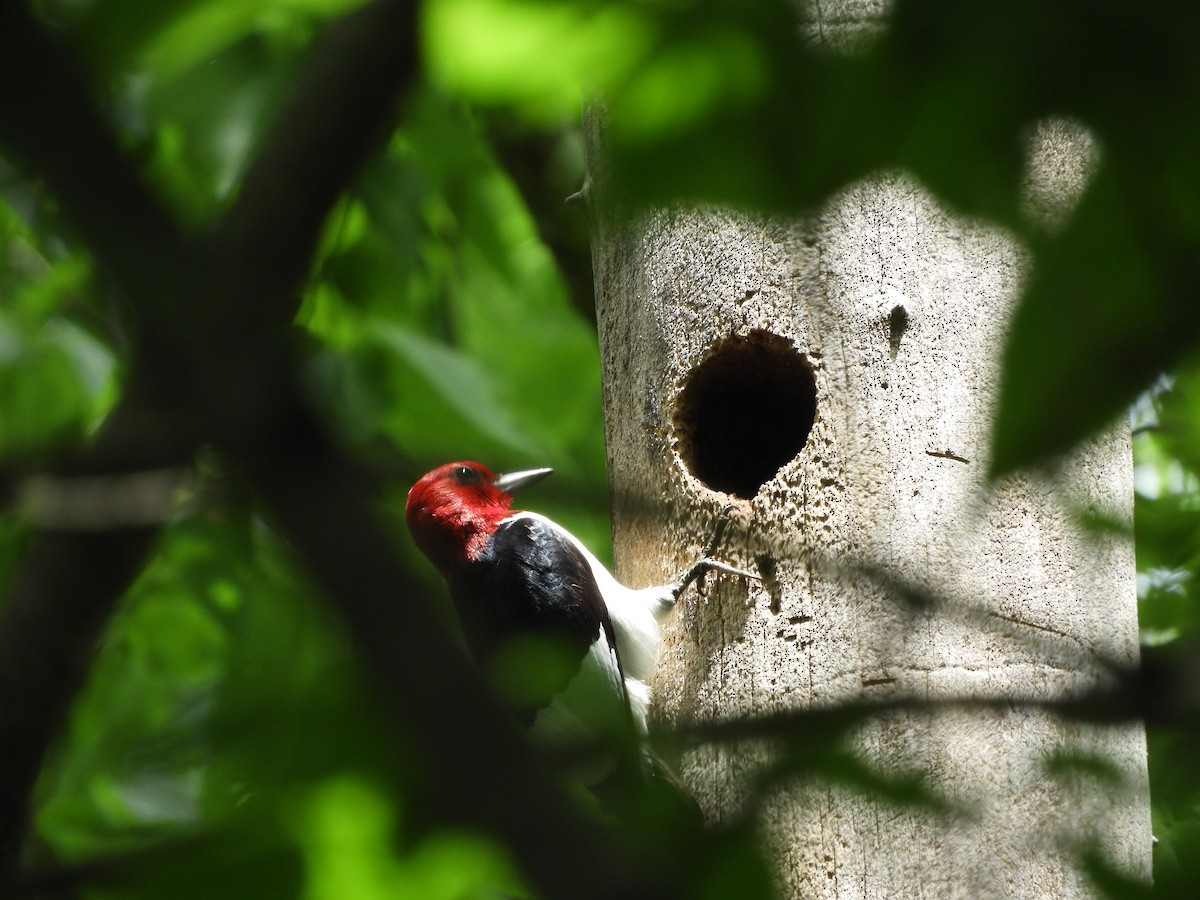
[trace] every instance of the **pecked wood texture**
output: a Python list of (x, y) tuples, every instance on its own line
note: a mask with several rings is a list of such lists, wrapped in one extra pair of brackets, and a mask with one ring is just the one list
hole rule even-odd
[[(1133, 549), (1123, 537), (1091, 534), (1080, 524), (1080, 510), (1131, 521), (1132, 475), (1128, 429), (1123, 424), (1077, 451), (1054, 475), (1022, 476), (989, 486), (986, 455), (1003, 338), (1026, 265), (1020, 246), (999, 230), (957, 218), (902, 174), (851, 185), (809, 221), (777, 222), (712, 209), (655, 211), (623, 224), (601, 219), (593, 249), (617, 574), (632, 587), (660, 582), (690, 562), (722, 505), (735, 502), (724, 559), (771, 574), (761, 585), (725, 576), (686, 596), (668, 624), (655, 686), (654, 721), (666, 726), (888, 698), (946, 699), (969, 697), (1053, 700), (1105, 684), (1108, 663), (1133, 664), (1138, 654)], [(1094, 844), (1131, 875), (1149, 876), (1150, 834), (1143, 729), (1080, 725), (1026, 704), (906, 710), (873, 717), (855, 731), (849, 745), (881, 774), (913, 773), (947, 804), (941, 812), (897, 806), (827, 779), (799, 779), (767, 801), (760, 814), (787, 897), (1092, 897), (1076, 851)], [(689, 472), (687, 423), (680, 421), (679, 395), (693, 373), (724, 340), (763, 331), (789, 342), (810, 366), (816, 395), (815, 420), (803, 448), (746, 500), (709, 489)], [(679, 762), (682, 774), (713, 818), (734, 816), (746, 802), (749, 777), (772, 756), (764, 745), (689, 750)], [(1080, 130), (1057, 125), (1040, 130), (1032, 156), (1030, 210), (1051, 223), (1078, 191), (1089, 152)], [(1122, 782), (1052, 775), (1049, 761), (1073, 754), (1098, 755), (1122, 774)], [(782, 423), (765, 415), (734, 424), (748, 449)], [(599, 128), (592, 128), (592, 160), (604, 158)]]

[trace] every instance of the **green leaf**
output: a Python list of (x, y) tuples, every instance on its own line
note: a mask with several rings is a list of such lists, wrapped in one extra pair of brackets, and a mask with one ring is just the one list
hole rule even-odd
[(1200, 341), (1200, 310), (1190, 299), (1190, 285), (1200, 274), (1200, 269), (1175, 238), (1148, 223), (1133, 185), (1123, 182), (1111, 168), (1101, 171), (1063, 234), (1040, 249), (1006, 343), (999, 407), (994, 428), (992, 474), (999, 475), (1062, 453), (1115, 420), (1159, 373), (1171, 366)]
[(438, 832), (427, 837), (402, 858), (393, 850), (397, 822), (389, 802), (378, 789), (360, 779), (341, 777), (318, 784), (306, 799), (293, 826), (305, 853), (306, 873), (305, 900), (391, 900), (398, 897), (418, 897), (424, 900), (447, 900), (520, 891), (510, 863), (492, 842), (462, 833)]
[(63, 446), (77, 443), (111, 405), (115, 366), (110, 351), (86, 332), (65, 318), (56, 318), (38, 324), (36, 315), (27, 324), (0, 310), (0, 395), (5, 398), (3, 412), (0, 416), (0, 457), (27, 458), (36, 453), (60, 451)]
[(425, 6), (424, 43), (433, 77), (440, 85), (486, 104), (508, 103), (535, 121), (552, 122), (577, 115), (582, 87), (598, 90), (615, 82), (645, 55), (655, 37), (655, 19), (635, 4), (605, 4), (533, 0), (433, 0)]

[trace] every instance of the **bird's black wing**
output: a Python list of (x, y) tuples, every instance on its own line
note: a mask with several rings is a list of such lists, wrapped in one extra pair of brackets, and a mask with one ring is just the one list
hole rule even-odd
[(470, 650), (486, 673), (503, 658), (502, 651), (515, 641), (542, 640), (558, 654), (558, 664), (538, 688), (527, 700), (524, 719), (548, 704), (554, 696), (563, 692), (574, 678), (583, 673), (618, 697), (623, 710), (627, 706), (615, 635), (609, 614), (588, 562), (567, 535), (550, 521), (528, 514), (515, 514), (502, 522), (479, 555), (451, 580), (450, 588)]

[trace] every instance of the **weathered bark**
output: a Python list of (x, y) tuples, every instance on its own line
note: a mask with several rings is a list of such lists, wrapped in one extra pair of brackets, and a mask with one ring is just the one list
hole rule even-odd
[[(705, 476), (710, 486), (732, 470), (737, 499), (723, 557), (774, 575), (759, 585), (724, 576), (680, 605), (668, 626), (655, 685), (657, 723), (673, 725), (885, 697), (1054, 699), (1103, 685), (1107, 663), (1134, 664), (1138, 654), (1133, 550), (1121, 536), (1091, 534), (1078, 521), (1082, 509), (1131, 520), (1132, 476), (1128, 428), (1117, 426), (1063, 463), (1056, 477), (1029, 475), (989, 486), (987, 452), (1002, 341), (1027, 262), (1019, 245), (998, 230), (957, 218), (901, 174), (850, 186), (809, 222), (778, 222), (715, 210), (659, 211), (619, 225), (602, 221), (593, 246), (618, 576), (631, 585), (657, 583), (690, 561), (710, 520), (732, 498), (695, 478), (700, 445), (714, 438), (695, 422), (695, 371), (706, 363), (735, 393), (710, 395), (737, 441)], [(826, 778), (799, 781), (767, 802), (761, 816), (786, 895), (796, 897), (1084, 897), (1093, 891), (1078, 865), (1080, 849), (1094, 846), (1130, 874), (1149, 877), (1150, 837), (1143, 729), (1083, 725), (1016, 702), (1007, 707), (908, 710), (878, 717), (856, 730), (851, 745), (880, 773), (919, 773), (927, 787), (950, 803), (946, 811), (904, 808)], [(735, 816), (747, 799), (748, 777), (771, 753), (740, 748), (690, 750), (681, 761), (682, 775), (714, 818)], [(1030, 209), (1046, 216), (1076, 190), (1089, 153), (1079, 131), (1058, 126), (1042, 131), (1030, 178)], [(805, 380), (786, 360), (798, 353), (815, 389), (815, 420), (806, 439), (758, 489), (745, 469), (764, 442), (805, 414)], [(1051, 773), (1050, 759), (1073, 754), (1098, 755), (1124, 776), (1121, 782)], [(753, 398), (735, 396), (738, 382), (751, 391), (789, 384), (771, 403), (795, 404), (788, 415), (753, 410)], [(899, 585), (919, 585), (929, 603), (914, 605)], [(604, 153), (593, 133), (592, 160)]]

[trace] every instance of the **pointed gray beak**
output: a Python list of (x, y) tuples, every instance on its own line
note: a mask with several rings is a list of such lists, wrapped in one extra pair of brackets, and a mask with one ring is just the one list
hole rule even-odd
[(513, 494), (545, 478), (553, 472), (553, 468), (539, 468), (534, 469), (502, 474), (495, 479), (494, 486), (509, 494)]

